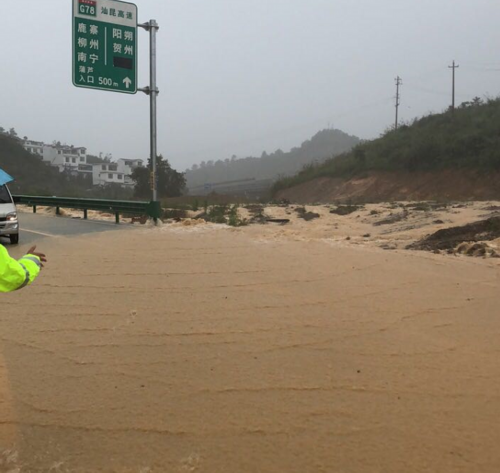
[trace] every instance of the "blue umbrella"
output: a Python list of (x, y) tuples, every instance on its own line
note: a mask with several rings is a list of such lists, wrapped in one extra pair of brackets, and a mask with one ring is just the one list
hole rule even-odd
[(0, 170), (0, 186), (4, 185), (5, 184), (14, 180), (11, 176), (1, 169)]

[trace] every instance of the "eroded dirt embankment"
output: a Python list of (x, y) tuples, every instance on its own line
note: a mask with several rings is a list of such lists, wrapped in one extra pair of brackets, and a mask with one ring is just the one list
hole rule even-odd
[(494, 200), (500, 198), (500, 173), (482, 173), (454, 170), (424, 173), (398, 173), (376, 172), (370, 173), (361, 177), (346, 179), (323, 177), (277, 192), (276, 198), (298, 203), (327, 203), (337, 201), (369, 201), (373, 202), (403, 200)]

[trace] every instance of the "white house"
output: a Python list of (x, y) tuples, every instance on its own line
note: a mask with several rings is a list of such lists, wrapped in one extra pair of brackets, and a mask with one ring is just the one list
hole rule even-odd
[(102, 163), (92, 165), (92, 179), (93, 185), (104, 185), (114, 183), (124, 186), (125, 176), (123, 172), (118, 171), (118, 165), (115, 163)]
[[(60, 172), (66, 171), (75, 174), (79, 174), (79, 165), (87, 165), (87, 157), (86, 148), (82, 147), (78, 147), (76, 148), (71, 146), (49, 145), (42, 142), (38, 142), (30, 140), (26, 140), (22, 143), (25, 149), (41, 158), (45, 163), (58, 168)], [(82, 172), (90, 172), (86, 170)]]
[(93, 179), (93, 165), (91, 164), (79, 164), (78, 167), (78, 171), (79, 175), (84, 175), (89, 176), (90, 179)]
[(51, 164), (58, 166), (61, 172), (65, 171), (75, 174), (79, 173), (79, 166), (87, 164), (86, 148), (82, 147), (74, 148), (76, 147), (58, 146), (54, 146), (56, 151), (57, 155), (56, 159)]
[(130, 176), (135, 168), (143, 166), (143, 160), (139, 159), (120, 159), (116, 162), (109, 162), (97, 164), (87, 164), (87, 151), (85, 147), (77, 147), (55, 144), (47, 144), (30, 140), (24, 140), (23, 145), (26, 150), (36, 155), (48, 165), (58, 168), (60, 172), (68, 172), (74, 175), (86, 175), (92, 178), (93, 185), (104, 185), (112, 183), (119, 184), (124, 187), (133, 187), (134, 183)]
[(38, 142), (31, 140), (26, 140), (24, 141), (23, 142), (23, 146), (27, 151), (37, 155), (42, 155), (44, 146), (47, 146), (42, 142)]
[(143, 167), (143, 160), (139, 159), (124, 159), (122, 158), (117, 161), (118, 171), (124, 173), (124, 185), (128, 187), (134, 186), (134, 182), (130, 176), (134, 170), (138, 167)]

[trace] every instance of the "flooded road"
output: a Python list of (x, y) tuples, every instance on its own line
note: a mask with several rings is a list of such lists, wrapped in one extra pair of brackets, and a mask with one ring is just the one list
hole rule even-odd
[(368, 247), (348, 248), (320, 242), (255, 239), (255, 230), (210, 226), (200, 229), (171, 229), (167, 227), (44, 240), (43, 249), (51, 258), (41, 278), (27, 290), (3, 296), (0, 312), (0, 411), (1, 471), (108, 472), (344, 472), (497, 472), (500, 466), (498, 414), (500, 381), (498, 354), (499, 265), (494, 260), (451, 258), (420, 252), (390, 252)]

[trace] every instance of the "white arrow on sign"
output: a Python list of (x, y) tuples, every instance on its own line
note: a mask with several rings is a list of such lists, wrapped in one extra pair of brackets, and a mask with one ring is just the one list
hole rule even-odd
[(132, 82), (132, 80), (128, 77), (126, 77), (123, 81), (123, 82), (125, 85), (127, 89), (129, 89)]

